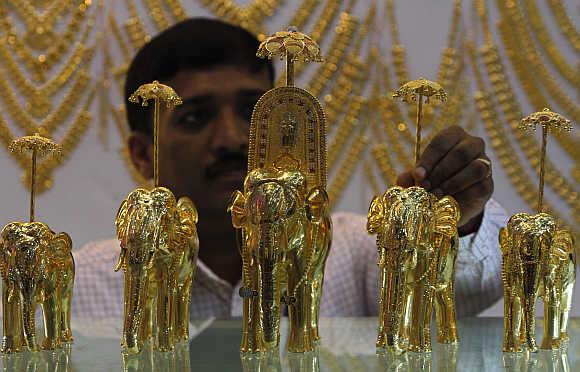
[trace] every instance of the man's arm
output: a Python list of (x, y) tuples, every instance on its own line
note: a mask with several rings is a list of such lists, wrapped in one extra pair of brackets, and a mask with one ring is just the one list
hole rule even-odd
[(501, 273), (501, 253), (498, 243), (499, 229), (505, 226), (507, 218), (506, 212), (497, 202), (492, 199), (487, 202), (482, 215), (482, 219), (477, 232), (461, 237), (456, 264), (455, 295), (457, 317), (474, 316), (492, 305), (503, 296)]

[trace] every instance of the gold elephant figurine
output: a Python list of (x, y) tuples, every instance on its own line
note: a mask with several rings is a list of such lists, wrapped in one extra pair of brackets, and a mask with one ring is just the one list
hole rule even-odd
[(173, 350), (176, 342), (188, 339), (189, 307), (191, 295), (191, 283), (195, 271), (199, 248), (199, 242), (196, 228), (197, 212), (192, 202), (184, 196), (177, 201), (169, 189), (158, 187), (151, 190), (137, 189), (131, 192), (120, 208), (116, 218), (117, 236), (120, 241), (121, 251), (115, 270), (123, 269), (125, 276), (125, 300), (122, 348), (130, 354), (139, 353), (143, 346), (144, 341), (149, 340), (161, 351)]
[(431, 351), (430, 326), (434, 301), (438, 330), (438, 341), (444, 343), (454, 343), (458, 341), (455, 312), (454, 293), (455, 264), (458, 246), (457, 223), (460, 217), (458, 203), (451, 197), (437, 198), (422, 188), (412, 187), (405, 189), (401, 187), (391, 187), (381, 196), (373, 199), (369, 208), (367, 223), (367, 232), (377, 235), (377, 245), (380, 271), (379, 328), (376, 346), (397, 353), (401, 353), (408, 349), (417, 352)]
[(46, 350), (61, 348), (64, 343), (69, 343), (73, 341), (70, 325), (70, 309), (73, 291), (75, 271), (71, 238), (65, 232), (55, 233), (43, 222), (14, 222), (5, 226), (1, 232), (2, 244), (2, 256), (3, 302), (4, 335), (1, 352), (6, 353), (18, 352), (26, 348), (32, 351), (37, 351), (35, 315), (38, 303), (42, 306), (45, 334), (42, 348)]
[(239, 292), (243, 299), (243, 327), (241, 352), (266, 352), (276, 348), (279, 343), (279, 324), (282, 311), (281, 302), (287, 303), (290, 322), (288, 350), (292, 352), (312, 351), (318, 337), (318, 309), (323, 281), (324, 266), (330, 246), (331, 224), (328, 209), (328, 197), (323, 188), (315, 187), (307, 193), (305, 176), (299, 171), (284, 171), (271, 168), (259, 168), (248, 173), (244, 185), (244, 192), (235, 192), (228, 208), (232, 215), (232, 222), (235, 228), (242, 229), (242, 244), (241, 251), (243, 266), (243, 285)]
[(499, 239), (502, 255), (502, 274), (504, 289), (504, 333), (503, 352), (520, 352), (525, 344), (531, 352), (537, 351), (535, 336), (535, 306), (538, 295), (542, 297), (544, 304), (544, 337), (541, 345), (541, 349), (559, 349), (561, 338), (566, 338), (566, 328), (572, 292), (575, 279), (575, 267), (574, 244), (571, 234), (565, 230), (557, 229), (555, 220), (551, 215), (544, 213), (533, 214), (519, 213), (510, 218), (506, 228), (501, 228)]

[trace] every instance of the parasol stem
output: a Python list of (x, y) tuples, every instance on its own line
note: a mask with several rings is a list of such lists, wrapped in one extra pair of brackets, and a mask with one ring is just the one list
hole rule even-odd
[(286, 63), (286, 85), (289, 86), (294, 86), (294, 56), (291, 54), (287, 54)]
[(154, 141), (154, 187), (159, 187), (159, 156), (158, 152), (159, 120), (160, 115), (159, 111), (159, 98), (156, 96), (154, 100), (154, 135), (153, 133)]
[(34, 208), (35, 206), (35, 187), (36, 169), (37, 153), (37, 149), (33, 147), (32, 152), (31, 169), (30, 190), (31, 188), (30, 200), (30, 222), (33, 222), (35, 218)]
[(538, 213), (542, 212), (543, 203), (544, 185), (545, 162), (545, 158), (547, 145), (548, 127), (542, 124), (542, 142), (540, 160), (539, 184), (538, 204), (537, 209)]
[(415, 141), (414, 160), (414, 164), (416, 165), (418, 164), (421, 152), (421, 129), (422, 111), (423, 99), (421, 94), (419, 93), (417, 103), (416, 126), (416, 137)]

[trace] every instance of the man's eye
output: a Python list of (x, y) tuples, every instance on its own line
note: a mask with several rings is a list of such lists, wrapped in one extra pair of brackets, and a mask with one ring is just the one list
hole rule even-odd
[(178, 126), (185, 130), (197, 132), (203, 129), (211, 119), (211, 112), (208, 110), (196, 110), (194, 111), (189, 111), (180, 116), (177, 122)]

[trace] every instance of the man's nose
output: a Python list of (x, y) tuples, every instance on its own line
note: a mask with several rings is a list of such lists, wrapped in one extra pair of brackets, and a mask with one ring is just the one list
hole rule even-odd
[(212, 140), (212, 148), (215, 150), (223, 150), (238, 151), (243, 149), (247, 149), (248, 145), (249, 127), (249, 123), (238, 115), (233, 109), (227, 107), (222, 109), (219, 116)]

